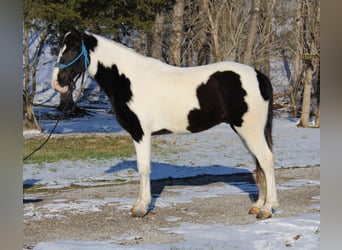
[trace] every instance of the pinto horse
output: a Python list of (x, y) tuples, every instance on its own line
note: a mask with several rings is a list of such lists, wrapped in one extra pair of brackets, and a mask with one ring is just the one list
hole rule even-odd
[(168, 65), (158, 60), (140, 55), (133, 50), (104, 37), (89, 32), (73, 29), (65, 34), (53, 72), (51, 83), (54, 89), (62, 93), (67, 91), (71, 87), (74, 80), (86, 71), (100, 86), (108, 97), (115, 111), (117, 122), (131, 135), (135, 146), (140, 182), (139, 196), (131, 210), (132, 216), (143, 217), (148, 213), (148, 207), (151, 202), (150, 177), (151, 167), (151, 135), (167, 133), (191, 133), (203, 131), (221, 123), (227, 123), (239, 136), (251, 154), (256, 164), (256, 178), (259, 185), (259, 197), (249, 210), (249, 214), (256, 214), (257, 218), (265, 219), (272, 216), (272, 210), (278, 206), (275, 184), (274, 167), (274, 160), (272, 150), (272, 109), (273, 99), (272, 86), (267, 77), (260, 72), (248, 66), (234, 62), (221, 62), (202, 66), (183, 68)]

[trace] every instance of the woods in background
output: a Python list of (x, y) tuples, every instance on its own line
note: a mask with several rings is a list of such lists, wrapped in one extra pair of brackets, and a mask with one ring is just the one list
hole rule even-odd
[[(320, 109), (319, 101), (320, 83), (320, 4), (318, 0), (290, 0), (286, 1), (272, 0), (111, 0), (95, 0), (43, 1), (24, 0), (24, 104), (26, 103), (26, 113), (32, 103), (35, 92), (35, 78), (37, 63), (41, 53), (41, 47), (45, 44), (49, 44), (57, 50), (59, 42), (64, 32), (71, 25), (97, 33), (101, 34), (135, 49), (141, 54), (159, 59), (169, 64), (185, 67), (201, 65), (226, 60), (236, 61), (250, 65), (270, 76), (271, 66), (271, 60), (282, 60), (287, 68), (287, 88), (283, 94), (284, 101), (274, 106), (289, 108), (291, 116), (300, 118), (300, 126), (309, 127), (310, 118), (315, 116), (318, 126)], [(28, 53), (28, 41), (25, 37), (34, 34), (39, 34), (40, 38), (35, 54), (30, 57)], [(61, 106), (63, 106), (63, 97), (61, 97)]]

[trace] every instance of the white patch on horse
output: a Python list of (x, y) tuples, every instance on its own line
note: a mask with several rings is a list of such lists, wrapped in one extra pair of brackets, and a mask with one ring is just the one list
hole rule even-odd
[[(60, 86), (58, 82), (58, 74), (60, 69), (58, 67), (54, 67), (53, 69), (52, 76), (51, 84), (52, 88), (58, 91), (62, 92), (66, 92), (68, 88), (68, 86), (62, 87), (64, 88), (60, 87)], [(63, 54), (67, 48), (66, 44), (64, 44), (62, 48), (60, 50), (58, 54), (56, 63), (59, 63)], [(65, 34), (64, 38), (65, 40), (65, 37), (71, 33), (72, 32), (69, 32)]]

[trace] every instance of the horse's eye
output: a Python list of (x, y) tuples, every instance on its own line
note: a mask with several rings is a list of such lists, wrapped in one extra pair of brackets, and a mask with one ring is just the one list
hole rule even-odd
[(69, 53), (76, 52), (78, 50), (76, 49), (78, 48), (74, 47), (69, 50), (68, 51)]
[(70, 55), (75, 51), (72, 49), (70, 50), (65, 51), (65, 55)]

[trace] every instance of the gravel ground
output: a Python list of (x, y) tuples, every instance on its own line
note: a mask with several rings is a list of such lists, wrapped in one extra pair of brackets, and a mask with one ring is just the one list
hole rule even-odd
[[(154, 207), (145, 218), (131, 218), (129, 211), (130, 207), (137, 195), (139, 186), (136, 182), (118, 185), (87, 187), (72, 187), (56, 190), (46, 190), (41, 193), (36, 193), (33, 197), (40, 197), (42, 200), (24, 202), (24, 218), (23, 223), (24, 249), (32, 249), (38, 242), (61, 240), (114, 240), (118, 244), (126, 245), (145, 244), (172, 243), (182, 241), (182, 235), (168, 232), (162, 228), (176, 227), (183, 222), (206, 224), (237, 225), (249, 224), (256, 221), (255, 216), (246, 214), (255, 196), (255, 191), (241, 194), (227, 194), (211, 197), (194, 198), (189, 202), (176, 202), (169, 206)], [(239, 175), (215, 176), (206, 176), (191, 178), (152, 181), (152, 194), (158, 201), (167, 198), (177, 197), (177, 192), (182, 189), (197, 186), (204, 190), (226, 186), (238, 182), (254, 182), (254, 177), (249, 174), (237, 174)], [(288, 189), (279, 188), (278, 193), (280, 205), (273, 217), (286, 217), (298, 215), (305, 213), (320, 213), (319, 209), (315, 208), (316, 201), (311, 197), (320, 196), (320, 185), (298, 185)], [(288, 182), (294, 182), (302, 180), (319, 181), (320, 175), (320, 166), (313, 167), (291, 168), (276, 169), (276, 180), (278, 186)], [(60, 204), (86, 204), (86, 208), (70, 209), (60, 209)], [(91, 204), (95, 201), (103, 200), (99, 208)], [(127, 200), (123, 204), (122, 200)]]

